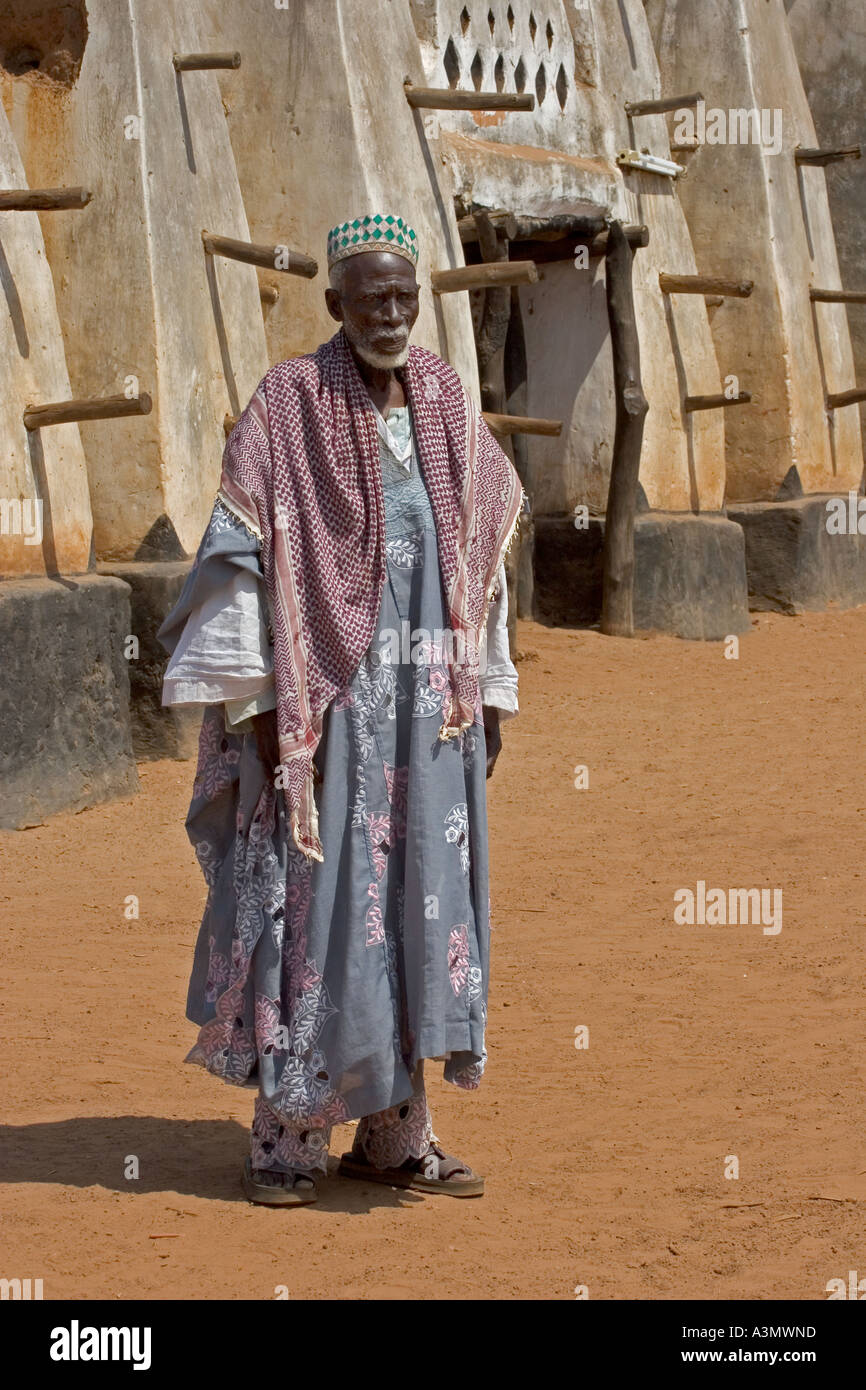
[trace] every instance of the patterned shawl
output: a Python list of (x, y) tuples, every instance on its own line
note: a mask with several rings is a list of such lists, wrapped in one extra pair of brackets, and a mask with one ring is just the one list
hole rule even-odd
[[(261, 540), (263, 569), (270, 600), (281, 771), (295, 843), (309, 859), (323, 859), (313, 787), (313, 757), (320, 740), (326, 708), (352, 678), (375, 633), (386, 572), (384, 506), (375, 410), (342, 329), (314, 353), (278, 363), (268, 371), (227, 441), (218, 497)], [(450, 366), (433, 353), (413, 345), (402, 377), (415, 429), (418, 456), (436, 524), (438, 555), (456, 655), (451, 664), (452, 697), (438, 737), (452, 737), (472, 723), (478, 696), (478, 643), (499, 565), (515, 531), (524, 499), (520, 480)]]

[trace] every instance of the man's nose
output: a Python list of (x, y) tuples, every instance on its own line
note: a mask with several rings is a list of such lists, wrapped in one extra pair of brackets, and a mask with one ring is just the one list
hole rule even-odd
[(403, 317), (397, 298), (394, 296), (384, 302), (382, 309), (382, 318), (388, 323), (396, 326), (402, 323)]

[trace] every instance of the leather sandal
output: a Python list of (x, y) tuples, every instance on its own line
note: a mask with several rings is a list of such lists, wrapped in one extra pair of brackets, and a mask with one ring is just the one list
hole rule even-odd
[[(249, 1201), (259, 1204), (271, 1206), (296, 1206), (314, 1203), (318, 1196), (316, 1184), (308, 1174), (297, 1172), (282, 1173), (275, 1170), (260, 1170), (252, 1168), (251, 1159), (247, 1157), (244, 1164), (242, 1180), (243, 1191)], [(278, 1183), (263, 1182), (256, 1175), (263, 1172), (270, 1173), (285, 1180)]]
[(378, 1169), (372, 1166), (361, 1151), (355, 1150), (343, 1154), (338, 1169), (338, 1175), (365, 1181), (381, 1183), (400, 1188), (429, 1192), (436, 1192), (458, 1197), (481, 1196), (484, 1190), (484, 1179), (458, 1158), (446, 1154), (437, 1143), (432, 1141), (427, 1151), (422, 1157), (408, 1159), (397, 1168)]

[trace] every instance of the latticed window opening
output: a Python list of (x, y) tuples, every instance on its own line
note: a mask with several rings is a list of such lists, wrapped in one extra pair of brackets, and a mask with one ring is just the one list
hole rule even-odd
[(450, 89), (534, 92), (538, 110), (553, 113), (565, 110), (573, 91), (574, 52), (570, 33), (558, 5), (549, 7), (541, 0), (513, 0), (505, 6), (498, 0), (469, 0), (448, 5), (444, 0), (440, 7), (440, 33), (447, 39), (441, 51), (444, 78)]

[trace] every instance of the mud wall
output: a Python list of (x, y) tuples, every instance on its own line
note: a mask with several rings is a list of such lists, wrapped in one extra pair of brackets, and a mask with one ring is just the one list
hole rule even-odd
[[(786, 0), (786, 9), (800, 69), (819, 144), (826, 149), (861, 145), (861, 158), (827, 165), (825, 177), (843, 287), (859, 291), (866, 288), (863, 247), (866, 218), (866, 9), (860, 0)], [(866, 306), (851, 306), (848, 316), (857, 386), (866, 385)], [(860, 406), (862, 436), (866, 440), (866, 403)]]
[[(785, 491), (801, 487), (806, 493), (846, 489), (859, 484), (862, 460), (857, 406), (827, 412), (825, 396), (854, 386), (854, 367), (844, 305), (810, 303), (809, 287), (839, 288), (840, 276), (823, 168), (797, 165), (795, 148), (816, 146), (817, 138), (802, 84), (782, 0), (706, 0), (699, 6), (679, 0), (648, 0), (647, 11), (655, 34), (664, 84), (669, 92), (703, 92), (707, 110), (706, 129), (697, 129), (698, 147), (687, 156), (688, 172), (680, 190), (701, 272), (755, 283), (751, 299), (726, 301), (713, 317), (713, 334), (723, 371), (737, 373), (741, 387), (753, 392), (753, 404), (726, 413), (727, 496), (730, 501), (772, 501)], [(688, 131), (686, 123), (670, 117), (675, 132), (674, 147)], [(756, 113), (747, 124), (738, 113)]]
[[(224, 415), (242, 409), (268, 364), (255, 268), (203, 254), (201, 230), (250, 239), (216, 78), (212, 72), (175, 72), (172, 54), (201, 50), (207, 30), (197, 0), (88, 0), (80, 61), (52, 68), (50, 51), (34, 69), (10, 62), (2, 74), (2, 96), (30, 184), (41, 187), (80, 184), (92, 190), (94, 199), (81, 214), (40, 213), (73, 395), (86, 397), (141, 390), (153, 396), (152, 414), (81, 425), (93, 508), (95, 550), (100, 559), (178, 559), (194, 551), (209, 512), (219, 475)], [(43, 16), (76, 7), (45, 4), (28, 28), (25, 11), (36, 8), (17, 3), (16, 41), (40, 53)], [(10, 43), (0, 17), (0, 42)]]
[[(23, 408), (70, 398), (70, 387), (52, 281), (38, 216), (34, 211), (0, 211), (0, 437), (0, 577), (83, 572), (89, 567), (92, 524), (84, 451), (76, 424), (65, 424), (30, 432), (24, 427)], [(26, 175), (4, 112), (0, 106), (0, 188), (26, 189)], [(54, 213), (57, 218), (74, 218), (83, 214), (71, 211)]]

